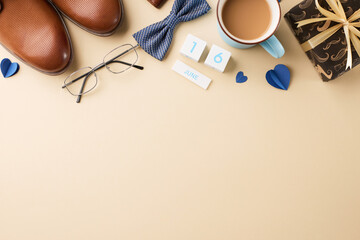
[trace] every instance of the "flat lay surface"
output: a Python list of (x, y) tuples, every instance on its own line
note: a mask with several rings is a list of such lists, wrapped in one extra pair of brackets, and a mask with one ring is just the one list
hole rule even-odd
[[(66, 77), (79, 68), (98, 65), (109, 51), (123, 44), (136, 44), (132, 34), (151, 24), (164, 19), (170, 12), (173, 1), (167, 0), (157, 9), (145, 0), (137, 1), (124, 0), (125, 15), (122, 24), (115, 34), (105, 38), (90, 34), (66, 19), (75, 52), (72, 66), (61, 76), (49, 76), (35, 71), (0, 47), (0, 57), (20, 64), (19, 73), (9, 78), (0, 77), (0, 240), (96, 240), (100, 239), (153, 240), (216, 240), (220, 239), (277, 240), (321, 240), (360, 240), (360, 147), (360, 90), (359, 67), (328, 83), (323, 82), (283, 18), (276, 35), (286, 50), (285, 56), (277, 60), (259, 46), (244, 50), (232, 48), (223, 41), (217, 31), (216, 0), (208, 0), (212, 10), (204, 16), (177, 26), (172, 44), (164, 60), (158, 61), (138, 47), (139, 63), (145, 70), (131, 69), (117, 76), (104, 69), (98, 71), (98, 86), (77, 104), (76, 98), (61, 88)], [(172, 70), (177, 59), (213, 80), (206, 91)], [(213, 44), (228, 51), (232, 54), (224, 73), (206, 65), (205, 61)], [(206, 42), (207, 46), (198, 63), (180, 52), (189, 33)], [(274, 69), (272, 77), (286, 70), (274, 67), (285, 64), (290, 70), (291, 79), (287, 92), (270, 86), (266, 78), (267, 72)], [(300, 0), (282, 0), (282, 16), (297, 4)]]

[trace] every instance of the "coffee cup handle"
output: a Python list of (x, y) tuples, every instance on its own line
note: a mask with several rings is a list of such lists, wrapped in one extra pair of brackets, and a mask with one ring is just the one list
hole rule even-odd
[(270, 54), (275, 58), (280, 58), (285, 54), (285, 50), (284, 48), (278, 39), (273, 35), (273, 36), (268, 39), (268, 40), (259, 44)]

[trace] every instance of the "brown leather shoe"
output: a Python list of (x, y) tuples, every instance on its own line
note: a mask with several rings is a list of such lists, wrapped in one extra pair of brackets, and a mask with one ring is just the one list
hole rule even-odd
[(121, 0), (48, 0), (55, 4), (62, 13), (77, 25), (91, 33), (101, 36), (108, 36), (112, 34), (120, 24), (123, 16), (123, 5)]
[(5, 48), (30, 66), (44, 73), (54, 75), (62, 73), (69, 66), (72, 56), (72, 51), (71, 42), (65, 26), (61, 17), (54, 7), (50, 3), (45, 0), (0, 0), (1, 5), (0, 16), (0, 42)]

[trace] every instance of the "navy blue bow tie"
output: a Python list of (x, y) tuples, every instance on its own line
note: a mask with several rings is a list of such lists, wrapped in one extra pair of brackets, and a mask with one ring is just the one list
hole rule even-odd
[(143, 49), (152, 56), (161, 61), (165, 56), (171, 44), (174, 30), (177, 24), (181, 22), (185, 22), (190, 21), (199, 17), (207, 13), (211, 9), (208, 3), (204, 0), (175, 0), (172, 10), (169, 16), (164, 19), (164, 20), (149, 26), (132, 35), (141, 47)]

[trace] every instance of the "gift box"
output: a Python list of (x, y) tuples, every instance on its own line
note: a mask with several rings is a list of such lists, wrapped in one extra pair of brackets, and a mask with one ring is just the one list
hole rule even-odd
[[(359, 19), (357, 19), (360, 7), (360, 0), (305, 0), (286, 13), (285, 18), (302, 47), (313, 64), (316, 70), (324, 81), (329, 81), (337, 78), (354, 67), (360, 64), (360, 51), (359, 39), (356, 32), (360, 25)], [(345, 19), (343, 23), (341, 19)]]

